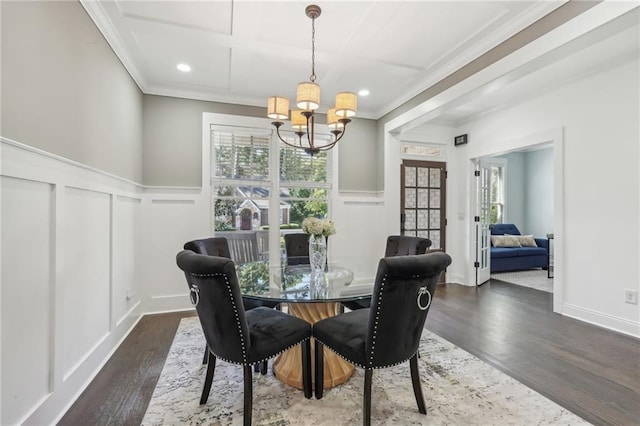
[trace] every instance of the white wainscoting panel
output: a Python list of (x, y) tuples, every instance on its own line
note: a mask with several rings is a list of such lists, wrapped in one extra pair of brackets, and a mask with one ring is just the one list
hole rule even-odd
[(47, 183), (2, 176), (1, 181), (2, 207), (2, 316), (1, 320), (2, 328), (2, 415), (1, 424), (15, 424), (22, 420), (24, 413), (32, 411), (51, 391), (52, 367), (52, 239), (52, 216), (53, 186)]
[(207, 220), (209, 209), (207, 201), (203, 201), (200, 191), (194, 194), (192, 189), (167, 188), (163, 191), (156, 187), (153, 193), (145, 195), (143, 214), (143, 237), (144, 255), (141, 259), (145, 276), (142, 282), (146, 287), (144, 292), (148, 297), (143, 308), (145, 312), (160, 312), (187, 309), (191, 308), (188, 296), (187, 286), (183, 272), (177, 267), (175, 259), (178, 252), (183, 249), (184, 243), (191, 240), (210, 236), (209, 225)]
[(63, 381), (77, 368), (107, 334), (110, 329), (111, 296), (110, 285), (110, 264), (111, 258), (110, 245), (111, 199), (110, 194), (67, 187), (65, 194), (65, 202), (63, 256), (63, 269), (61, 273), (63, 298), (62, 306), (64, 330), (63, 340), (64, 354)]
[(332, 218), (336, 222), (337, 232), (330, 237), (329, 252), (329, 262), (335, 262), (350, 268), (354, 271), (354, 285), (372, 285), (377, 271), (378, 262), (384, 255), (387, 235), (385, 226), (381, 226), (385, 213), (384, 198), (368, 193), (352, 193), (341, 193), (332, 200)]
[(143, 198), (143, 186), (49, 153), (0, 137), (1, 229), (2, 262), (1, 287), (1, 345), (2, 390), (0, 402), (0, 424), (54, 424), (85, 388), (141, 316), (142, 293), (138, 284), (139, 264), (136, 260)]

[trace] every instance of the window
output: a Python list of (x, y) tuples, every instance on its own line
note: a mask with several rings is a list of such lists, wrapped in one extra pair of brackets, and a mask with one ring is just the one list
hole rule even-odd
[(271, 183), (271, 179), (269, 167), (271, 132), (258, 129), (218, 128), (211, 131), (212, 151), (212, 193), (214, 206), (213, 229), (217, 231), (240, 230), (252, 230), (257, 229), (268, 224), (269, 190)]
[[(227, 126), (211, 126), (211, 176), (213, 213), (212, 228), (216, 233), (233, 231), (254, 232), (271, 228), (270, 224), (276, 221), (281, 232), (300, 232), (301, 221), (307, 216), (327, 217), (329, 209), (329, 197), (331, 189), (329, 159), (325, 151), (312, 157), (300, 149), (290, 147), (280, 142), (271, 129)], [(294, 142), (298, 137), (291, 133), (280, 132)], [(272, 153), (278, 153), (275, 162)], [(270, 237), (275, 237), (279, 231), (275, 231)], [(325, 137), (317, 134), (316, 138)]]
[[(329, 180), (330, 172), (328, 166), (327, 152), (320, 152), (312, 157), (300, 149), (290, 147), (284, 144), (279, 143), (279, 167), (281, 203), (289, 206), (289, 223), (293, 225), (300, 225), (303, 219), (310, 216), (319, 217), (327, 217), (329, 208), (328, 204), (329, 194), (331, 187)], [(295, 136), (282, 135), (294, 142)], [(317, 139), (323, 135), (316, 135)]]
[(491, 162), (483, 162), (482, 166), (483, 170), (483, 180), (487, 180), (483, 184), (484, 187), (489, 189), (488, 198), (488, 220), (489, 224), (503, 223), (505, 219), (505, 215), (506, 193), (505, 189), (506, 167), (506, 161), (499, 159), (491, 159)]

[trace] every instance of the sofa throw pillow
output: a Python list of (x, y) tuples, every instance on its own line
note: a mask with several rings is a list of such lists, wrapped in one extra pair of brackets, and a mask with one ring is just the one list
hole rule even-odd
[(519, 242), (522, 247), (537, 247), (537, 245), (533, 235), (519, 235), (518, 238)]
[(522, 247), (519, 241), (518, 236), (504, 235), (502, 236), (491, 236), (491, 242), (494, 247)]

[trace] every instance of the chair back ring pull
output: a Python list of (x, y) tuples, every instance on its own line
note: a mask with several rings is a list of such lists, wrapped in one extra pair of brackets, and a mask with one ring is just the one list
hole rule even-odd
[(191, 303), (195, 308), (199, 303), (199, 289), (197, 285), (193, 284), (190, 289), (190, 299)]
[[(431, 294), (428, 290), (427, 287), (420, 287), (419, 291), (418, 289), (417, 304), (418, 308), (423, 311), (429, 308), (430, 305), (432, 300)], [(424, 307), (421, 303), (421, 298), (424, 294), (428, 295), (428, 298), (427, 303)]]

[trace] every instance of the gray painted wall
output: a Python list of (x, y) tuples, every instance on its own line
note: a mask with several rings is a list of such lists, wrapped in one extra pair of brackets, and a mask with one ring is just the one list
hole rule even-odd
[(515, 152), (499, 157), (507, 160), (506, 193), (505, 223), (514, 223), (519, 228), (521, 232), (525, 233), (526, 223), (525, 211), (526, 189), (526, 175), (525, 154), (520, 152)]
[(144, 95), (143, 146), (143, 156), (144, 184), (152, 186), (175, 186), (200, 187), (202, 183), (202, 113), (207, 112), (260, 117), (264, 117), (266, 108), (253, 107), (150, 95)]
[(339, 177), (338, 188), (342, 191), (380, 191), (378, 183), (384, 174), (384, 169), (379, 159), (377, 122), (373, 120), (356, 118), (347, 126), (345, 136), (339, 143)]
[(538, 237), (545, 237), (547, 233), (553, 233), (553, 148), (547, 148), (528, 152), (515, 152), (495, 157), (507, 159), (506, 195), (507, 202), (505, 223), (515, 223), (523, 234), (532, 234)]
[[(202, 112), (260, 117), (266, 117), (266, 107), (255, 107), (150, 95), (144, 95), (144, 103), (143, 146), (144, 184), (152, 186), (178, 186), (197, 187), (201, 186), (202, 158)], [(376, 121), (364, 119), (354, 119), (348, 126), (344, 139), (339, 142), (339, 189), (344, 190), (371, 191), (376, 189), (375, 183), (382, 172), (381, 168), (376, 167), (377, 161), (375, 144), (377, 139)]]
[(79, 2), (3, 2), (1, 18), (2, 91), (1, 98), (1, 136), (35, 147), (136, 182), (142, 182), (142, 94)]
[(532, 151), (525, 154), (526, 179), (525, 204), (525, 221), (527, 234), (531, 234), (541, 237), (545, 237), (547, 233), (553, 233), (553, 148), (547, 148), (540, 150)]

